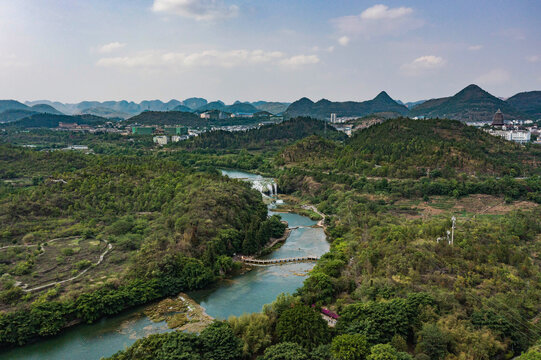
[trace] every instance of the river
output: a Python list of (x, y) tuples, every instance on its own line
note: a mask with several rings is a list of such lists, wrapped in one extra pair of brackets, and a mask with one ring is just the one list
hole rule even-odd
[[(87, 360), (96, 360), (113, 354), (132, 344), (138, 339), (151, 334), (169, 331), (165, 322), (154, 323), (143, 314), (145, 305), (110, 318), (104, 318), (94, 324), (84, 324), (73, 327), (54, 337), (4, 352), (0, 352), (0, 359), (20, 359), (41, 360), (45, 359), (66, 360), (70, 359)], [(272, 302), (281, 292), (292, 293), (302, 285), (308, 271), (313, 268), (314, 263), (294, 263), (281, 265), (257, 267), (246, 273), (218, 283), (211, 288), (189, 293), (191, 297), (206, 309), (207, 314), (218, 319), (226, 319), (230, 316), (244, 313), (259, 312), (264, 304)], [(270, 254), (266, 258), (284, 258), (311, 255), (320, 256), (330, 249), (322, 228), (310, 227), (317, 223), (304, 216), (288, 213), (277, 213), (293, 227), (299, 227), (292, 230), (290, 236), (282, 247)], [(221, 170), (224, 175), (249, 181), (258, 190), (276, 189), (273, 180), (261, 176), (233, 170)], [(275, 205), (271, 203), (268, 214), (274, 214), (273, 209)]]

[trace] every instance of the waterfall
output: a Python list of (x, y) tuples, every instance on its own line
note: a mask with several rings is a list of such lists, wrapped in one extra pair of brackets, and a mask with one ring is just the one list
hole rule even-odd
[(277, 184), (271, 179), (262, 179), (252, 180), (252, 188), (253, 188), (259, 191), (262, 195), (266, 195), (267, 191), (270, 197), (279, 195), (278, 194), (277, 189)]

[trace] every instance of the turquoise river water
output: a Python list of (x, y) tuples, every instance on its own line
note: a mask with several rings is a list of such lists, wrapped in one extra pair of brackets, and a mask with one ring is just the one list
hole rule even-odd
[[(79, 325), (69, 329), (57, 336), (18, 348), (0, 352), (0, 359), (17, 359), (42, 360), (46, 359), (65, 360), (95, 360), (109, 356), (130, 345), (138, 339), (151, 334), (170, 331), (164, 322), (153, 323), (143, 313), (145, 306), (124, 312), (114, 317), (102, 319), (96, 323)], [(272, 302), (279, 293), (292, 293), (301, 286), (309, 270), (313, 269), (314, 263), (294, 263), (281, 265), (256, 267), (247, 273), (220, 282), (211, 288), (194, 292), (187, 293), (203, 307), (210, 316), (219, 319), (226, 319), (231, 315), (240, 315), (244, 313), (259, 312), (264, 304)], [(266, 258), (285, 258), (309, 255), (320, 256), (330, 249), (322, 228), (314, 228), (315, 222), (306, 217), (289, 213), (279, 213), (293, 229), (285, 244)], [(272, 180), (257, 175), (231, 170), (221, 170), (224, 175), (249, 181), (258, 189), (267, 189), (269, 184), (273, 184)], [(273, 214), (273, 203), (269, 207), (269, 214)]]

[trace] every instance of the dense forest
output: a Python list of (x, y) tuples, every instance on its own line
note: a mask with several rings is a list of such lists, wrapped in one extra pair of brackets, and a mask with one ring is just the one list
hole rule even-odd
[(5, 124), (3, 127), (24, 129), (29, 128), (57, 128), (60, 122), (67, 123), (75, 123), (81, 125), (85, 124), (88, 125), (102, 125), (109, 121), (108, 119), (101, 117), (87, 114), (83, 115), (62, 115), (46, 113), (36, 113), (24, 118)]
[(172, 125), (170, 126), (178, 125), (187, 126), (195, 128), (203, 128), (215, 126), (251, 125), (255, 125), (262, 121), (269, 121), (268, 117), (261, 117), (244, 118), (240, 117), (236, 118), (212, 119), (208, 119), (202, 118), (198, 115), (190, 112), (174, 111), (145, 111), (126, 120), (129, 124), (152, 125)]
[[(3, 175), (31, 177), (33, 186), (17, 187), (4, 182), (0, 187), (0, 219), (2, 226), (0, 245), (13, 247), (3, 252), (0, 264), (2, 275), (0, 296), (1, 308), (10, 311), (0, 313), (0, 345), (22, 344), (38, 335), (53, 335), (75, 319), (91, 322), (105, 315), (115, 314), (128, 307), (183, 291), (204, 287), (217, 277), (234, 269), (231, 256), (236, 253), (252, 254), (257, 252), (273, 237), (280, 237), (285, 227), (276, 216), (267, 219), (267, 211), (259, 193), (241, 182), (223, 177), (214, 170), (203, 172), (185, 167), (178, 162), (151, 156), (102, 156), (69, 152), (36, 152), (2, 146), (1, 156)], [(108, 241), (113, 247), (112, 254), (104, 264), (96, 268), (95, 280), (52, 288), (44, 294), (25, 291), (14, 285), (16, 281), (39, 285), (42, 269), (37, 268), (50, 247), (47, 243), (53, 239), (70, 239), (75, 238)], [(84, 251), (81, 246), (65, 251), (46, 266), (60, 268)], [(17, 245), (36, 246), (34, 251), (19, 251)], [(75, 266), (80, 268), (86, 265), (79, 261)]]
[(254, 150), (269, 150), (278, 149), (283, 146), (311, 135), (317, 135), (336, 140), (341, 140), (345, 138), (344, 134), (340, 133), (330, 126), (326, 126), (324, 122), (314, 119), (301, 117), (274, 125), (268, 125), (255, 129), (238, 132), (216, 131), (207, 132), (200, 135), (180, 144), (183, 148), (190, 149), (233, 150), (237, 149)]
[[(189, 141), (161, 149), (102, 135), (76, 135), (98, 153), (85, 154), (68, 151), (40, 152), (6, 145), (0, 146), (0, 220), (2, 224), (0, 246), (37, 245), (26, 251), (10, 249), (0, 260), (1, 285), (0, 340), (3, 347), (22, 344), (38, 336), (54, 335), (73, 321), (91, 322), (126, 308), (191, 289), (200, 289), (236, 270), (233, 253), (256, 254), (271, 237), (279, 237), (285, 229), (278, 217), (269, 217), (259, 194), (243, 183), (220, 176), (217, 167), (240, 168), (274, 176), (285, 200), (296, 205), (315, 205), (325, 216), (325, 230), (332, 249), (318, 261), (296, 294), (283, 294), (259, 312), (217, 321), (198, 334), (173, 332), (145, 337), (110, 358), (116, 360), (139, 359), (376, 360), (414, 360), (540, 359), (541, 350), (541, 261), (541, 181), (538, 164), (540, 147), (515, 145), (455, 121), (395, 119), (362, 130), (347, 138), (316, 120), (302, 118), (239, 133), (210, 132)], [(76, 269), (84, 267), (84, 252), (103, 251), (105, 240), (114, 247), (108, 263), (92, 268), (88, 279), (33, 294), (24, 292), (14, 281), (39, 284), (42, 275), (36, 270), (60, 240), (73, 241), (78, 241), (52, 259), (48, 267)], [(336, 327), (329, 327), (319, 314), (322, 307), (339, 315)], [(42, 130), (17, 134), (20, 144), (30, 135), (35, 141), (50, 134)], [(70, 140), (58, 135), (58, 144)]]
[[(538, 162), (541, 157), (540, 147), (518, 145), (493, 136), (483, 131), (457, 121), (443, 120), (414, 120), (406, 118), (396, 118), (358, 131), (341, 146), (340, 144), (317, 144), (318, 138), (307, 138), (304, 142), (286, 150), (281, 154), (282, 160), (278, 165), (287, 165), (302, 162), (304, 167), (308, 166), (324, 171), (351, 173), (374, 177), (401, 178), (419, 178), (428, 175), (433, 178), (438, 177), (450, 178), (460, 174), (522, 177), (541, 173)], [(321, 151), (303, 151), (311, 147)]]

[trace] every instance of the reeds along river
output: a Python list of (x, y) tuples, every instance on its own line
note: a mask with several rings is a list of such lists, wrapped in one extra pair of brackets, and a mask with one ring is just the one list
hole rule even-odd
[[(0, 352), (0, 359), (60, 359), (96, 360), (113, 354), (132, 344), (139, 338), (155, 333), (170, 331), (164, 322), (154, 323), (143, 314), (144, 306), (126, 312), (114, 317), (102, 319), (94, 324), (77, 326), (67, 330), (58, 336), (6, 352)], [(231, 315), (240, 315), (244, 313), (259, 312), (264, 304), (272, 302), (281, 292), (292, 293), (301, 286), (306, 277), (308, 271), (314, 267), (315, 263), (293, 263), (274, 266), (256, 267), (251, 271), (220, 283), (211, 288), (187, 294), (203, 306), (211, 317), (225, 320)], [(312, 255), (319, 257), (330, 249), (322, 228), (311, 228), (317, 223), (307, 217), (289, 213), (279, 213), (293, 230), (284, 245), (265, 258), (288, 258)], [(255, 188), (276, 190), (273, 180), (256, 175), (232, 170), (222, 170), (224, 175), (253, 182)], [(273, 203), (269, 207), (269, 214), (273, 214)]]

